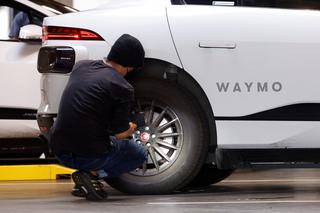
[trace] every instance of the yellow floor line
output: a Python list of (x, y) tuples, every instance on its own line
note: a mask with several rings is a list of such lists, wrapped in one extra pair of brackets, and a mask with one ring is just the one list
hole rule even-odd
[(59, 179), (59, 177), (64, 177), (73, 173), (75, 171), (74, 170), (58, 165), (54, 164), (51, 164), (47, 165), (16, 165), (4, 166), (0, 166), (0, 180), (50, 180)]

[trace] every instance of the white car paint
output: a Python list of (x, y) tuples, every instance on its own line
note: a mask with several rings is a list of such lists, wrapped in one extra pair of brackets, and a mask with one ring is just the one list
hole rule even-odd
[[(41, 46), (41, 42), (14, 41), (4, 40), (0, 40), (0, 108), (17, 109), (26, 109), (37, 110), (41, 99), (39, 90), (40, 86), (40, 80), (41, 76), (37, 71), (37, 60), (38, 52)], [(39, 129), (36, 120), (5, 120), (1, 117), (0, 122), (0, 138), (15, 137), (35, 137), (39, 135)], [(17, 2), (46, 16), (58, 15), (49, 9), (28, 0), (9, 0), (13, 2)], [(34, 28), (41, 28), (38, 26), (34, 26)]]
[[(189, 73), (199, 84), (206, 94), (216, 117), (239, 117), (249, 115), (279, 107), (301, 103), (319, 103), (320, 99), (318, 74), (320, 66), (318, 59), (320, 51), (320, 11), (256, 8), (212, 6), (171, 5), (169, 1), (152, 1), (114, 1), (98, 9), (75, 14), (59, 16), (45, 19), (44, 25), (75, 27), (89, 29), (101, 35), (107, 42), (69, 41), (47, 41), (43, 46), (52, 46), (67, 45), (71, 47), (81, 46), (88, 52), (84, 54), (79, 54), (81, 58), (96, 59), (101, 59), (106, 56), (111, 44), (123, 33), (128, 33), (139, 38), (146, 50), (146, 57), (159, 59), (173, 64)], [(216, 122), (218, 146), (222, 148), (320, 148), (320, 144), (317, 140), (320, 127), (319, 122), (305, 121), (232, 121), (221, 119)], [(68, 75), (44, 74), (43, 79), (42, 92), (46, 98), (42, 100), (38, 114), (56, 114), (62, 90), (60, 86), (65, 85)], [(225, 92), (220, 92), (216, 84), (229, 83), (229, 89)], [(54, 86), (55, 82), (59, 84), (59, 90)]]
[[(185, 7), (173, 6), (168, 8), (168, 14), (174, 40), (184, 68), (197, 80), (205, 91), (214, 109), (215, 116), (243, 116), (287, 105), (299, 103), (320, 103), (320, 94), (316, 88), (320, 88), (320, 81), (315, 77), (319, 75), (320, 65), (318, 58), (320, 51), (320, 11), (291, 10), (236, 7), (221, 7), (191, 6)], [(320, 143), (314, 143), (313, 134), (309, 130), (314, 129), (320, 129), (311, 122), (289, 122), (217, 121), (218, 147), (249, 148), (273, 148), (288, 147), (292, 148), (315, 147), (320, 147)], [(227, 92), (220, 92), (217, 88), (217, 84), (222, 82), (230, 84)], [(257, 82), (268, 83), (268, 92), (258, 91)], [(281, 91), (273, 91), (271, 85), (276, 82), (281, 82)], [(303, 136), (310, 135), (302, 140), (291, 140), (290, 145), (282, 142), (286, 140)], [(198, 44), (202, 42), (209, 43), (212, 47), (206, 48), (200, 48)], [(185, 29), (192, 24), (192, 33), (184, 33)], [(226, 44), (234, 44), (234, 48), (229, 48)], [(245, 84), (253, 83), (249, 90)], [(241, 91), (234, 85), (240, 83)]]
[[(70, 46), (83, 46), (88, 49), (89, 57), (91, 59), (96, 59), (105, 57), (108, 53), (111, 46), (117, 38), (125, 32), (128, 32), (139, 39), (144, 40), (144, 47), (147, 55), (151, 58), (160, 58), (171, 63), (176, 64), (181, 67), (181, 65), (173, 44), (168, 25), (165, 5), (159, 4), (148, 4), (142, 7), (138, 5), (134, 5), (132, 9), (123, 7), (124, 2), (118, 6), (110, 7), (113, 9), (97, 10), (92, 10), (59, 16), (57, 16), (53, 19), (44, 19), (44, 25), (55, 26), (55, 25), (89, 29), (97, 33), (104, 38), (105, 42), (100, 42), (104, 48), (96, 48), (97, 43), (88, 41), (68, 41)], [(44, 43), (44, 46), (51, 45), (49, 46), (58, 45), (65, 42), (56, 40), (49, 43)], [(161, 40), (155, 38), (155, 35), (161, 35)], [(116, 16), (117, 22), (113, 21)], [(103, 24), (100, 24), (101, 20), (103, 20)]]
[[(173, 37), (184, 68), (200, 83), (214, 107), (215, 116), (242, 116), (285, 105), (302, 102), (320, 102), (320, 96), (318, 91), (314, 89), (320, 86), (320, 82), (315, 77), (319, 74), (320, 66), (317, 59), (320, 54), (320, 12), (314, 11), (270, 9), (238, 7), (223, 7), (191, 6), (185, 7), (173, 6), (168, 8), (168, 15)], [(217, 82), (231, 82), (227, 92), (219, 92), (216, 88), (212, 90), (213, 83), (215, 88)], [(268, 83), (268, 92), (258, 92), (256, 82)], [(283, 88), (278, 92), (271, 89), (273, 82), (281, 82)], [(202, 48), (198, 46), (200, 42), (214, 43), (211, 48)], [(235, 43), (235, 48), (216, 46), (225, 43)], [(232, 92), (236, 82), (240, 82), (241, 91)], [(192, 24), (192, 33), (185, 33), (184, 30)], [(248, 92), (245, 82), (253, 84), (250, 92)]]
[(29, 108), (36, 108), (37, 104), (40, 100), (39, 83), (40, 78), (40, 74), (34, 71), (36, 67), (37, 54), (41, 44), (30, 44), (22, 42), (16, 42), (0, 41), (1, 50), (0, 53), (1, 74), (0, 95), (1, 97), (0, 102), (0, 106), (4, 107)]

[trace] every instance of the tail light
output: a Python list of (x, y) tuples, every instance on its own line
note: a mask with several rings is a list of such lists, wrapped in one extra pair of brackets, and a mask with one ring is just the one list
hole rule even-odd
[(44, 26), (43, 29), (43, 41), (50, 40), (91, 40), (100, 41), (104, 40), (101, 36), (94, 32), (86, 29), (74, 28), (67, 27), (49, 26)]

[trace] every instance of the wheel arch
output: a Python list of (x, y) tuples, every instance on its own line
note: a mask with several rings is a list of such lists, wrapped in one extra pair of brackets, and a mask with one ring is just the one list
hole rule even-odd
[(134, 81), (137, 78), (153, 78), (160, 79), (166, 81), (171, 81), (176, 83), (181, 86), (191, 94), (192, 94), (193, 98), (200, 106), (202, 110), (204, 118), (207, 122), (208, 135), (208, 139), (210, 143), (208, 156), (206, 162), (208, 163), (215, 162), (215, 152), (217, 145), (217, 138), (216, 127), (213, 110), (208, 98), (201, 86), (188, 72), (171, 63), (157, 59), (150, 58), (146, 58), (144, 68), (138, 72), (134, 72), (127, 76), (127, 80), (130, 82)]

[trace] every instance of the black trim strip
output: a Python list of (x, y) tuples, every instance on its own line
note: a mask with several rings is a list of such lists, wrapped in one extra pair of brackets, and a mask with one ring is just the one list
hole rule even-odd
[(236, 117), (229, 117), (219, 116), (215, 117), (215, 120), (223, 120), (246, 121), (320, 121), (320, 103), (302, 103), (304, 104), (299, 104), (289, 105), (260, 112), (249, 115)]
[(20, 40), (16, 40), (8, 38), (9, 39), (0, 39), (0, 42), (20, 42)]
[(0, 106), (0, 119), (4, 119), (21, 120), (36, 120), (36, 118), (37, 110), (33, 109), (29, 109), (13, 108), (1, 108)]
[(280, 149), (217, 149), (216, 156), (216, 162), (219, 168), (230, 169), (250, 167), (254, 164), (261, 163), (258, 165), (262, 166), (262, 163), (270, 164), (275, 163), (311, 163), (318, 164), (320, 161), (320, 148), (286, 148)]

